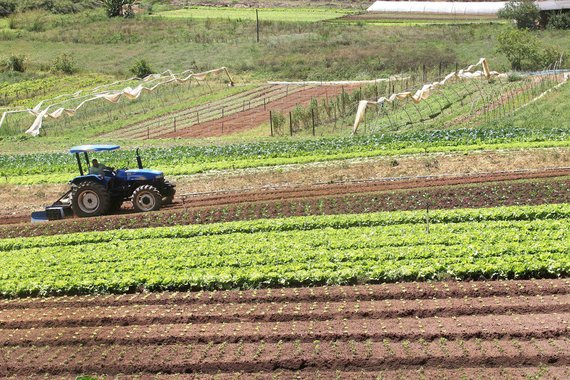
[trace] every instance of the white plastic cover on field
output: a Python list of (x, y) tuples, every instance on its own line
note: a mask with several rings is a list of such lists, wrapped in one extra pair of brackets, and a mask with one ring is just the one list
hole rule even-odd
[[(121, 90), (111, 90), (103, 91), (101, 87), (107, 87), (130, 81), (136, 80), (136, 78), (131, 78), (125, 81), (119, 81), (107, 86), (102, 86), (98, 87), (86, 95), (80, 91), (74, 94), (59, 96), (50, 101), (58, 100), (60, 101), (46, 106), (44, 103), (49, 102), (44, 100), (39, 103), (32, 109), (19, 109), (3, 112), (0, 122), (0, 128), (9, 114), (27, 112), (35, 116), (36, 118), (31, 126), (25, 133), (35, 136), (39, 135), (43, 120), (47, 118), (58, 119), (64, 116), (74, 116), (79, 109), (87, 103), (97, 100), (105, 100), (112, 103), (116, 103), (123, 97), (132, 100), (137, 99), (144, 93), (152, 92), (160, 86), (170, 83), (184, 83), (192, 80), (203, 81), (209, 76), (225, 73), (230, 81), (230, 85), (233, 85), (233, 81), (227, 69), (224, 67), (200, 73), (193, 73), (189, 70), (183, 72), (177, 75), (168, 70), (160, 74), (152, 74), (144, 78), (140, 84), (134, 88), (126, 87)], [(72, 100), (77, 101), (83, 99), (77, 106), (70, 108), (60, 107), (64, 103)], [(49, 111), (59, 105), (54, 111)], [(60, 99), (68, 97), (62, 101)], [(96, 91), (101, 88), (100, 92)]]
[[(427, 1), (377, 1), (368, 8), (368, 11), (373, 12), (400, 13), (423, 13), (446, 14), (469, 15), (493, 15), (505, 6), (506, 2), (451, 2), (439, 1), (435, 2)], [(537, 1), (536, 3), (540, 10), (555, 10), (570, 9), (570, 0), (549, 0), (547, 1)]]
[[(393, 94), (388, 97), (381, 97), (376, 101), (363, 100), (359, 102), (352, 132), (354, 134), (357, 130), (365, 115), (366, 108), (370, 104), (379, 104), (390, 103), (399, 100), (404, 100), (408, 99), (416, 104), (428, 98), (434, 90), (445, 85), (446, 83), (455, 81), (461, 79), (484, 78), (489, 79), (500, 75), (505, 76), (505, 74), (501, 74), (495, 71), (490, 71), (486, 58), (482, 58), (475, 64), (471, 65), (464, 69), (454, 72), (449, 73), (443, 80), (424, 85), (414, 93), (410, 91), (402, 92)], [(475, 67), (481, 67), (481, 70), (473, 71)]]

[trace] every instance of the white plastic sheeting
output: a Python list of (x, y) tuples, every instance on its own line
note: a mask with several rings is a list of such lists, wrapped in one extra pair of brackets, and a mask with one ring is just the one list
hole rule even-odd
[[(49, 101), (43, 101), (39, 102), (33, 109), (17, 109), (3, 112), (0, 122), (0, 128), (8, 115), (16, 113), (28, 112), (36, 117), (33, 123), (25, 133), (35, 136), (39, 135), (42, 125), (43, 120), (47, 118), (58, 119), (64, 116), (74, 116), (79, 109), (87, 103), (97, 100), (105, 100), (112, 103), (117, 103), (123, 97), (132, 100), (137, 99), (145, 92), (151, 92), (160, 86), (170, 83), (184, 83), (192, 80), (203, 81), (209, 76), (225, 73), (229, 79), (230, 85), (233, 85), (233, 81), (227, 69), (224, 67), (200, 73), (194, 73), (188, 70), (176, 75), (169, 70), (159, 74), (152, 74), (144, 78), (140, 84), (134, 88), (126, 87), (121, 90), (111, 90), (103, 91), (101, 86), (96, 88), (88, 94), (83, 94), (81, 91), (74, 94), (58, 96), (51, 101), (67, 97), (69, 98), (46, 106), (43, 104)], [(83, 99), (77, 106), (70, 108), (61, 107), (62, 104), (71, 101), (78, 101)], [(107, 86), (116, 85), (122, 82), (116, 82)], [(50, 111), (58, 105), (61, 106), (52, 111)], [(134, 80), (137, 78), (131, 78), (126, 81)]]
[[(414, 93), (410, 91), (402, 92), (393, 94), (388, 97), (382, 97), (375, 101), (362, 100), (359, 103), (353, 127), (353, 135), (357, 130), (359, 125), (364, 118), (366, 109), (369, 104), (383, 104), (387, 102), (391, 103), (397, 100), (404, 100), (409, 99), (416, 104), (428, 98), (432, 93), (436, 89), (443, 86), (448, 83), (461, 79), (485, 78), (488, 79), (501, 75), (505, 75), (494, 71), (490, 71), (486, 58), (481, 58), (477, 63), (459, 71), (449, 73), (443, 80), (424, 85)], [(481, 67), (481, 70), (473, 71), (475, 67)]]
[[(449, 2), (441, 1), (437, 2), (425, 1), (377, 1), (367, 9), (371, 12), (402, 13), (423, 13), (446, 14), (469, 15), (494, 15), (505, 6), (506, 2)], [(555, 10), (570, 9), (570, 0), (549, 0), (547, 1), (537, 1), (536, 3), (540, 10)]]

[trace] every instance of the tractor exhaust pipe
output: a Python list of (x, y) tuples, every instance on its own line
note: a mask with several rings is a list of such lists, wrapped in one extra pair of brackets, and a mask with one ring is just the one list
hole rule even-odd
[(137, 164), (139, 169), (143, 169), (142, 159), (141, 158), (139, 152), (139, 148), (137, 148), (136, 151), (136, 156)]

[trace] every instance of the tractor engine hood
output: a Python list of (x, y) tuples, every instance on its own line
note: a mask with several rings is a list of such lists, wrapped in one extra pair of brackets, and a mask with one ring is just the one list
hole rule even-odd
[(134, 180), (151, 180), (164, 178), (163, 172), (155, 170), (147, 169), (130, 169), (124, 171), (126, 175), (127, 180), (133, 181)]

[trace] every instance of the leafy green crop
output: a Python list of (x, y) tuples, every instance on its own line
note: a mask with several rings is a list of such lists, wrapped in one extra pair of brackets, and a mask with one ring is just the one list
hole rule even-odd
[(429, 212), (400, 212), (352, 215), (309, 217), (216, 224), (204, 226), (186, 226), (73, 234), (47, 237), (6, 239), (0, 240), (0, 293), (6, 296), (38, 294), (114, 292), (126, 292), (142, 287), (151, 290), (176, 289), (205, 289), (352, 283), (362, 281), (384, 281), (484, 278), (521, 278), (564, 275), (570, 273), (570, 204), (529, 207), (513, 207)]
[[(478, 149), (494, 149), (551, 146), (569, 146), (570, 128), (556, 128), (542, 129), (506, 128), (496, 129), (482, 128), (480, 129), (465, 129), (426, 131), (397, 134), (378, 134), (352, 137), (326, 138), (307, 140), (279, 140), (272, 142), (261, 142), (213, 146), (180, 146), (145, 149), (143, 153), (145, 166), (162, 170), (168, 175), (179, 175), (190, 174), (212, 170), (255, 167), (362, 157), (419, 153), (426, 152), (464, 151)], [(64, 153), (40, 153), (17, 155), (0, 155), (0, 176), (4, 176), (9, 183), (25, 184), (66, 182), (78, 173), (74, 156)], [(106, 164), (115, 167), (134, 167), (134, 152), (125, 150), (101, 156)]]

